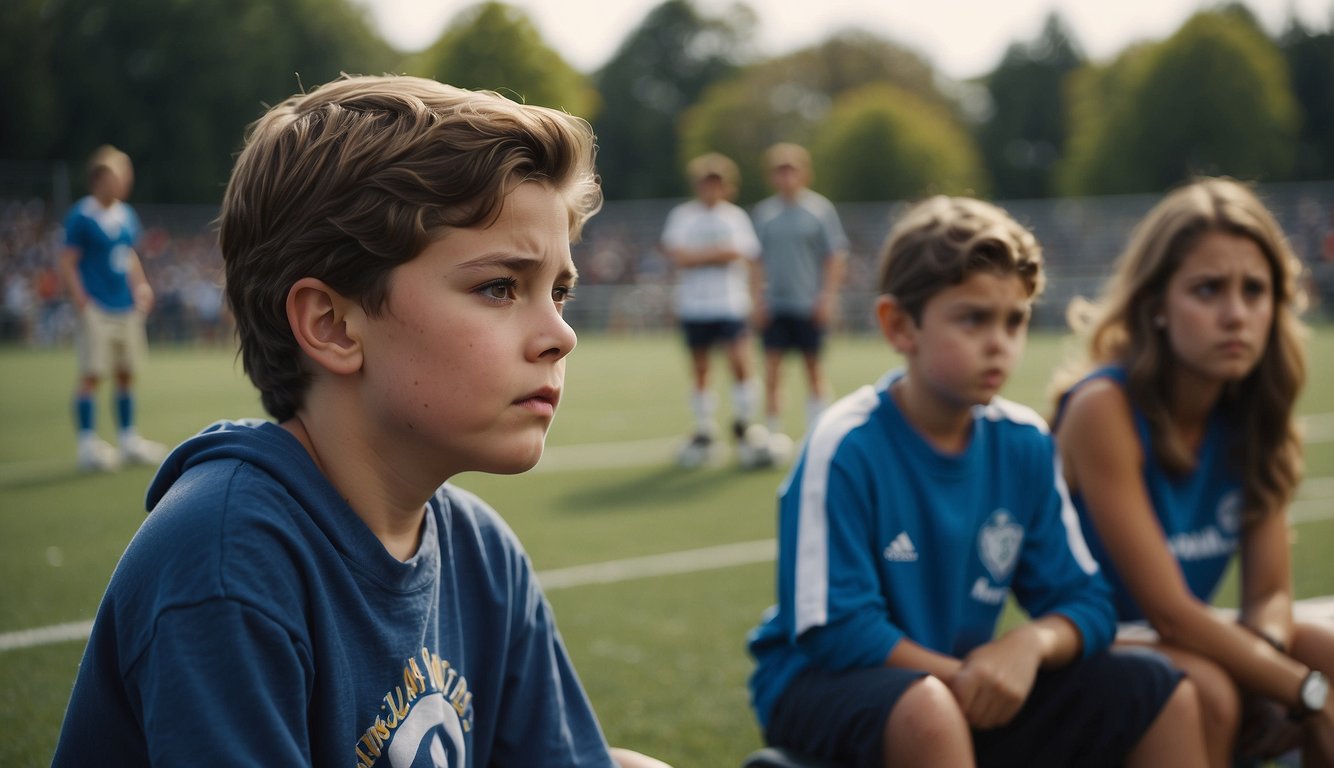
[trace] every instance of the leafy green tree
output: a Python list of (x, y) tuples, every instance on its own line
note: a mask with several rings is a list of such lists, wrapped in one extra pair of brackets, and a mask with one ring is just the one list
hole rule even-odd
[(40, 158), (48, 155), (53, 145), (58, 127), (56, 115), (59, 83), (52, 68), (52, 56), (56, 41), (54, 31), (42, 18), (46, 3), (42, 0), (11, 0), (6, 5), (5, 22), (0, 25), (0, 68), (5, 74), (0, 80), (0, 103), (5, 105), (6, 116), (0, 120), (0, 158)]
[(889, 84), (871, 84), (841, 94), (817, 130), (811, 151), (822, 190), (836, 201), (868, 201), (913, 199), (932, 193), (985, 195), (985, 178), (981, 158), (973, 139), (951, 112), (906, 90)]
[(1103, 72), (1083, 73), (1072, 81), (1071, 132), (1068, 156), (1060, 171), (1062, 190), (1072, 193), (1106, 193), (1160, 191), (1196, 174), (1227, 174), (1250, 179), (1283, 180), (1291, 175), (1299, 117), (1286, 65), (1276, 45), (1261, 30), (1249, 14), (1231, 8), (1195, 14), (1168, 40), (1128, 51)]
[(47, 159), (65, 159), (73, 169), (81, 169), (89, 150), (103, 143), (113, 143), (130, 153), (135, 162), (137, 201), (211, 202), (219, 199), (245, 128), (265, 107), (296, 91), (334, 78), (341, 72), (379, 72), (389, 70), (396, 56), (371, 30), (362, 11), (345, 0), (197, 0), (164, 3), (159, 0), (57, 0), (45, 5), (37, 35), (50, 34), (52, 70), (59, 73)]
[(677, 125), (682, 113), (697, 100), (706, 87), (733, 74), (744, 60), (757, 18), (745, 5), (734, 5), (719, 16), (703, 17), (691, 0), (667, 0), (650, 11), (641, 23), (628, 35), (605, 66), (594, 77), (605, 104), (595, 125), (599, 143), (599, 166), (607, 196), (617, 198), (645, 198), (675, 196), (681, 192), (681, 170), (687, 158), (678, 156)]
[(1066, 77), (1084, 63), (1084, 58), (1063, 19), (1054, 13), (1047, 17), (1041, 32), (1033, 41), (1011, 45), (996, 69), (985, 78), (985, 85), (990, 94), (992, 113), (977, 129), (978, 141), (999, 198), (1049, 197), (1055, 190), (1053, 177), (1055, 165), (1065, 150), (1067, 108), (1062, 95)]
[(788, 141), (810, 146), (837, 98), (845, 92), (874, 83), (890, 84), (916, 96), (922, 102), (955, 115), (958, 107), (937, 88), (934, 70), (915, 52), (861, 31), (842, 32), (818, 45), (778, 58), (746, 67), (733, 78), (710, 87), (683, 116), (680, 130), (681, 156), (687, 157), (707, 151), (720, 151), (734, 158), (742, 170), (741, 200), (754, 201), (768, 193), (761, 166), (762, 151), (773, 142)]
[(593, 117), (599, 106), (599, 98), (586, 79), (545, 42), (527, 14), (514, 6), (489, 0), (463, 10), (453, 18), (441, 38), (423, 54), (409, 62), (410, 71), (464, 88), (494, 90), (516, 101), (555, 108), (589, 119)]
[(1303, 118), (1296, 151), (1295, 176), (1300, 179), (1334, 179), (1334, 29), (1318, 32), (1308, 29), (1296, 18), (1280, 39), (1280, 45), (1290, 70), (1294, 94), (1299, 104)]

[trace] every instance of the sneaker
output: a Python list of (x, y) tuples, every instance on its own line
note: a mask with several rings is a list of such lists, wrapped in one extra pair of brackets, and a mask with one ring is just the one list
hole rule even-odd
[(679, 465), (686, 468), (693, 468), (698, 467), (710, 461), (712, 457), (714, 448), (712, 435), (697, 433), (679, 451), (677, 459)]
[(168, 454), (168, 448), (164, 445), (135, 435), (122, 440), (121, 447), (121, 456), (125, 463), (155, 466), (161, 464)]
[(108, 443), (100, 439), (93, 439), (80, 442), (77, 453), (77, 465), (80, 471), (87, 472), (110, 472), (119, 469), (121, 464), (120, 457), (115, 448)]

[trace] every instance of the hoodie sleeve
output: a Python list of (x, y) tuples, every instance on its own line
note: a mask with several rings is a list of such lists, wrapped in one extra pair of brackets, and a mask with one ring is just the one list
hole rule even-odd
[[(235, 765), (237, 756), (262, 756), (266, 764), (310, 765), (311, 753), (306, 715), (312, 679), (312, 661), (308, 650), (276, 623), (252, 607), (230, 600), (214, 600), (169, 611), (160, 616), (154, 640), (129, 673), (130, 689), (142, 700), (142, 721), (147, 729), (150, 762), (154, 765)], [(171, 723), (171, 728), (154, 728), (154, 723)]]

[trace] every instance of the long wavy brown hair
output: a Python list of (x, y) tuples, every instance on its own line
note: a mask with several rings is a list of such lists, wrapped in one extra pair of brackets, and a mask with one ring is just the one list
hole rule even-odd
[(1249, 186), (1229, 178), (1204, 178), (1171, 191), (1138, 224), (1097, 304), (1076, 298), (1067, 314), (1071, 327), (1088, 342), (1083, 354), (1056, 374), (1053, 391), (1058, 400), (1095, 366), (1121, 364), (1127, 372), (1127, 396), (1149, 422), (1153, 455), (1170, 472), (1185, 473), (1193, 468), (1195, 459), (1170, 419), (1170, 383), (1178, 363), (1165, 336), (1154, 327), (1154, 316), (1161, 311), (1168, 282), (1205, 233), (1222, 232), (1247, 238), (1260, 248), (1271, 268), (1274, 314), (1263, 355), (1249, 374), (1225, 388), (1217, 408), (1231, 426), (1229, 459), (1242, 481), (1243, 500), (1248, 520), (1289, 503), (1302, 472), (1301, 440), (1293, 416), (1296, 399), (1306, 380), (1305, 329), (1299, 318), (1304, 298), (1296, 280), (1302, 269), (1277, 221)]

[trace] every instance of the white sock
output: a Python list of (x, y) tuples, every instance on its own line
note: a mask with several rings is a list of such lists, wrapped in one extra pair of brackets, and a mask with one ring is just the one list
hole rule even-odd
[(711, 391), (705, 391), (693, 390), (690, 395), (690, 406), (695, 422), (695, 430), (697, 434), (712, 435), (715, 430), (714, 420), (715, 398)]
[(817, 396), (813, 396), (808, 398), (806, 406), (807, 430), (809, 432), (825, 409), (828, 407), (829, 403), (825, 398)]
[(756, 388), (753, 379), (735, 383), (732, 388), (731, 394), (733, 407), (734, 419), (748, 424), (754, 420), (757, 401)]

